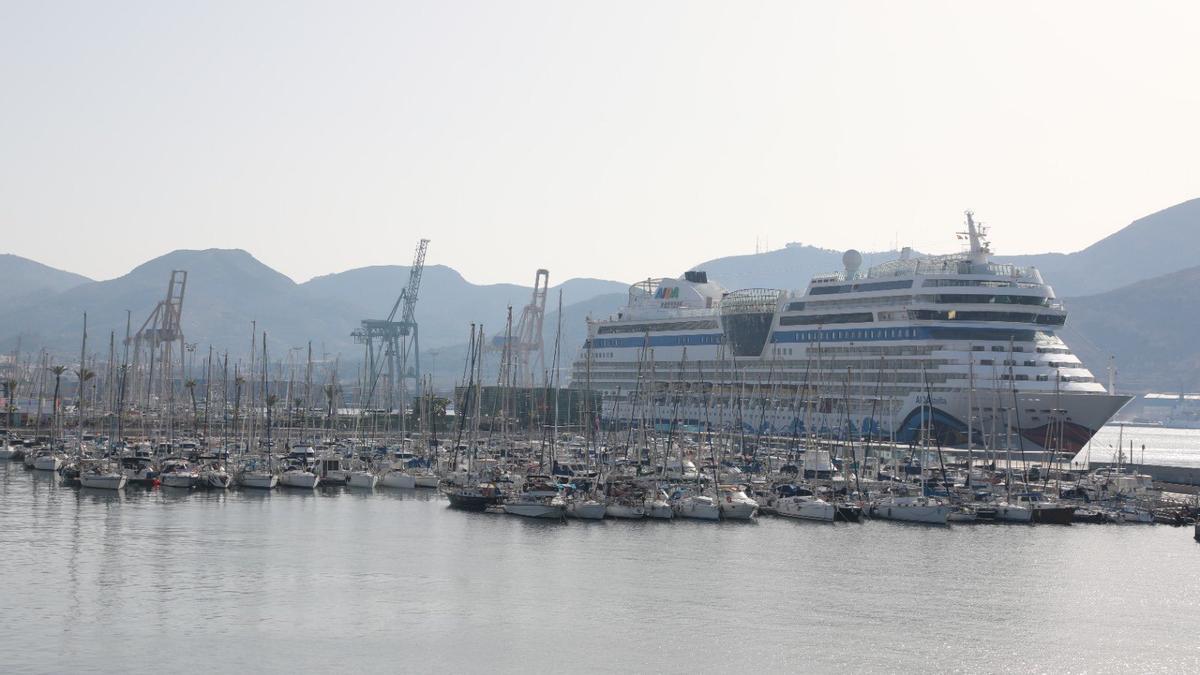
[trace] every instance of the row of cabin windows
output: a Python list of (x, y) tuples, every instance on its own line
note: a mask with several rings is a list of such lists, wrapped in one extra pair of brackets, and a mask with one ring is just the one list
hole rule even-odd
[(968, 321), (997, 321), (1027, 323), (1035, 323), (1043, 325), (1063, 325), (1066, 319), (1065, 315), (1056, 315), (1010, 312), (961, 311), (955, 310), (922, 310), (908, 310), (908, 316), (909, 320)]
[[(1009, 347), (994, 345), (990, 348), (992, 352), (1003, 352), (1010, 351)], [(972, 345), (972, 351), (980, 351), (978, 352), (986, 351), (985, 347), (981, 345)], [(1022, 346), (1014, 346), (1010, 347), (1012, 352), (1024, 352), (1025, 348)]]
[(720, 328), (716, 320), (701, 320), (699, 321), (675, 322), (601, 326), (598, 330), (598, 334), (627, 333), (638, 333), (711, 329)]
[(982, 287), (1005, 288), (1042, 288), (1041, 284), (1026, 282), (1021, 282), (1002, 280), (953, 279), (928, 279), (923, 283), (923, 287)]

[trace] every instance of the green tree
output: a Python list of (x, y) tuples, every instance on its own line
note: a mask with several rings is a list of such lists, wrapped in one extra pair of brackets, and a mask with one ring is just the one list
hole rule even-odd
[(66, 366), (58, 365), (48, 367), (55, 377), (55, 386), (53, 395), (52, 424), (51, 437), (54, 438), (54, 430), (58, 428), (59, 420), (59, 398), (61, 386), (61, 377), (67, 370)]

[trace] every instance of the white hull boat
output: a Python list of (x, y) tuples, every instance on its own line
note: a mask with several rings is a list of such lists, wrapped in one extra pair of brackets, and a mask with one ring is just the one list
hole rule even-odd
[(198, 484), (199, 480), (199, 475), (191, 472), (173, 472), (160, 475), (160, 481), (162, 486), (170, 488), (190, 489)]
[(684, 518), (716, 521), (721, 519), (721, 507), (709, 496), (687, 496), (676, 501), (674, 512), (677, 517)]
[(126, 486), (127, 480), (125, 475), (117, 473), (96, 473), (82, 472), (79, 477), (81, 487), (97, 489), (120, 490)]
[(316, 474), (309, 471), (299, 470), (294, 469), (284, 472), (280, 479), (280, 483), (287, 487), (310, 489), (316, 488), (320, 483), (320, 477)]
[(566, 512), (568, 517), (589, 520), (602, 520), (605, 516), (607, 510), (607, 506), (604, 502), (590, 499), (586, 500), (572, 501), (568, 503)]
[(404, 471), (388, 471), (383, 477), (381, 482), (383, 487), (409, 489), (416, 487), (416, 477)]
[(836, 515), (836, 506), (814, 496), (793, 496), (778, 499), (775, 503), (775, 513), (780, 516), (797, 519), (830, 522), (834, 522)]
[(1012, 504), (1005, 502), (998, 502), (995, 507), (996, 513), (995, 520), (1007, 522), (1026, 523), (1032, 522), (1033, 512), (1031, 508), (1023, 505)]
[(669, 520), (673, 518), (675, 514), (674, 510), (668, 501), (661, 499), (655, 499), (651, 500), (647, 500), (643, 509), (644, 516), (648, 518), (655, 519)]
[(350, 473), (348, 483), (349, 487), (354, 488), (370, 490), (375, 489), (379, 481), (379, 477), (375, 474), (368, 471), (355, 471)]
[(262, 471), (250, 471), (242, 474), (239, 478), (239, 485), (244, 488), (273, 490), (278, 484), (278, 476), (272, 472)]
[(441, 482), (437, 475), (431, 472), (429, 473), (421, 473), (414, 476), (416, 488), (437, 488)]
[(954, 507), (928, 497), (888, 497), (878, 501), (871, 507), (871, 515), (878, 518), (918, 523), (945, 525)]
[(58, 471), (62, 466), (63, 461), (58, 455), (40, 455), (35, 457), (32, 465), (35, 470), (42, 471)]
[(524, 517), (544, 519), (562, 519), (565, 515), (565, 504), (560, 498), (534, 498), (530, 499), (518, 498), (511, 501), (505, 502), (503, 506), (505, 513)]
[(730, 520), (751, 520), (758, 511), (758, 503), (746, 495), (744, 491), (738, 488), (722, 488), (720, 492), (720, 498), (719, 502), (721, 517)]
[(6, 444), (0, 448), (0, 461), (4, 461), (12, 459), (16, 453), (10, 444)]

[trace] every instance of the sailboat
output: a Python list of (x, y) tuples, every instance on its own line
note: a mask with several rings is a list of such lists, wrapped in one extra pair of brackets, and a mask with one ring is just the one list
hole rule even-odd
[(126, 485), (127, 479), (125, 475), (116, 469), (107, 462), (95, 460), (81, 460), (78, 479), (82, 487), (87, 488), (117, 490), (123, 489)]

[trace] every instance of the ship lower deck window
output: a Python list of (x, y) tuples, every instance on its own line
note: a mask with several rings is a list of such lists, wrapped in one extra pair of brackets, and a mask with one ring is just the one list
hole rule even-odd
[(917, 296), (918, 301), (940, 304), (1007, 304), (1041, 306), (1045, 307), (1050, 305), (1050, 298), (1042, 296), (1022, 295), (959, 294), (938, 294)]
[(831, 314), (800, 316), (787, 316), (780, 318), (780, 326), (803, 325), (820, 325), (850, 323), (866, 323), (873, 322), (873, 315), (869, 312), (859, 312), (855, 313)]

